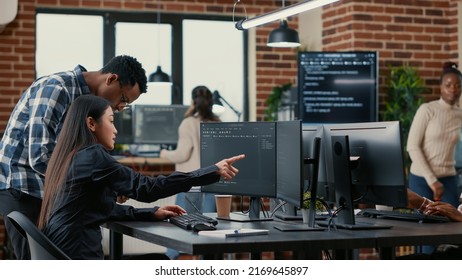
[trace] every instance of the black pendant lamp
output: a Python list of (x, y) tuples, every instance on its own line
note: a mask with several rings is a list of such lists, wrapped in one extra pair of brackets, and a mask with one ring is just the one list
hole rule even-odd
[[(148, 79), (148, 83), (149, 82), (160, 84), (166, 84), (171, 85), (172, 83), (170, 79), (169, 75), (162, 71), (160, 64), (160, 61), (159, 62), (157, 68), (155, 72), (149, 75)], [(160, 1), (158, 2), (157, 21), (157, 39), (159, 44), (160, 42), (160, 23), (161, 25), (160, 16), (161, 18), (160, 11)], [(159, 61), (160, 59), (160, 45), (158, 48), (158, 55)]]
[(150, 74), (148, 80), (149, 82), (160, 83), (171, 83), (169, 75), (162, 71), (161, 67), (162, 66), (158, 65), (156, 70), (154, 73)]
[(288, 27), (288, 25), (287, 20), (283, 19), (281, 19), (279, 28), (274, 29), (270, 34), (268, 38), (268, 41), (267, 46), (274, 47), (281, 47), (279, 48), (288, 47), (298, 47), (300, 46), (299, 37), (297, 31)]

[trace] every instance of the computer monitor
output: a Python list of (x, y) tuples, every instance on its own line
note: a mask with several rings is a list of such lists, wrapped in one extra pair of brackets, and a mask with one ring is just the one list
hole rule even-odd
[(325, 144), (327, 179), (335, 190), (336, 204), (343, 209), (338, 213), (337, 226), (342, 226), (346, 228), (369, 228), (368, 225), (355, 223), (354, 210), (354, 203), (378, 204), (399, 207), (407, 207), (407, 184), (405, 174), (403, 150), (400, 124), (397, 120), (392, 122), (377, 122), (324, 125), (324, 135), (323, 140)]
[(118, 144), (132, 144), (134, 140), (133, 133), (133, 119), (132, 110), (130, 107), (120, 112), (116, 111), (114, 115), (114, 124), (118, 132), (117, 135), (115, 143)]
[(276, 125), (276, 183), (276, 197), (283, 200), (290, 206), (285, 208), (293, 215), (297, 214), (294, 209), (302, 207), (303, 202), (304, 182), (303, 178), (304, 156), (304, 152), (302, 142), (302, 134), (301, 121), (279, 121)]
[[(278, 197), (287, 203), (281, 206), (275, 214), (276, 217), (285, 220), (301, 220), (301, 215), (298, 210), (302, 207), (303, 201), (303, 196), (304, 192), (309, 191), (314, 181), (318, 182), (319, 171), (320, 143), (324, 128), (320, 125), (303, 125), (301, 128), (297, 126), (297, 130), (302, 132), (302, 146), (299, 153), (296, 149), (298, 149), (298, 140), (293, 138), (298, 134), (293, 127), (292, 132), (286, 133), (279, 128), (279, 124), (285, 122), (278, 122), (278, 132), (281, 132), (281, 141), (277, 142), (278, 153), (291, 155), (289, 159), (291, 164), (287, 164), (283, 161), (278, 161), (278, 176), (292, 176), (284, 180), (292, 180), (291, 184), (281, 184), (278, 177), (277, 189), (278, 193)], [(299, 158), (301, 154), (302, 158), (302, 170), (301, 174), (291, 174), (290, 170), (298, 170), (295, 160)], [(298, 183), (301, 178), (300, 188), (295, 187)], [(316, 138), (318, 138), (319, 143), (316, 143)], [(325, 171), (324, 167), (321, 171)], [(326, 178), (326, 176), (321, 177)]]
[(306, 124), (344, 123), (378, 121), (378, 52), (363, 51), (339, 52), (320, 52), (304, 51), (298, 53), (298, 74), (299, 118)]
[(260, 198), (264, 197), (275, 198), (276, 194), (276, 122), (207, 122), (201, 124), (201, 166), (206, 166), (214, 164), (223, 159), (240, 154), (245, 154), (246, 158), (237, 162), (233, 165), (239, 169), (239, 173), (230, 181), (219, 180), (219, 182), (201, 187), (201, 191), (222, 194), (227, 194), (245, 196), (250, 196), (250, 203), (248, 215), (242, 215), (238, 213), (231, 213), (229, 220), (245, 222), (271, 219), (260, 215)]
[(188, 106), (180, 105), (134, 105), (132, 111), (133, 109), (134, 120), (133, 124), (134, 130), (134, 135), (133, 144), (156, 144), (175, 145), (178, 140), (178, 128), (183, 119)]

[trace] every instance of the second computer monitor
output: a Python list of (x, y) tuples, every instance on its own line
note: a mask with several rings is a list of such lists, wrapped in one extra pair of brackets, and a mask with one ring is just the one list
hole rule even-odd
[(133, 125), (134, 129), (133, 144), (176, 144), (178, 140), (178, 128), (184, 118), (185, 113), (189, 106), (179, 105), (135, 105), (133, 109)]
[(394, 122), (379, 122), (357, 123), (330, 125), (325, 125), (324, 138), (326, 157), (326, 165), (329, 181), (333, 182), (332, 142), (331, 144), (332, 136), (348, 136), (349, 146), (349, 150), (351, 158), (351, 171), (352, 183), (355, 187), (353, 191), (359, 194), (363, 203), (380, 204), (398, 207), (406, 207), (407, 203), (406, 189), (407, 185), (405, 175), (403, 146), (401, 140), (401, 134), (400, 123), (396, 121)]
[(207, 122), (201, 124), (201, 166), (208, 166), (214, 164), (223, 159), (241, 154), (245, 154), (245, 158), (235, 163), (234, 166), (239, 169), (239, 173), (230, 181), (221, 180), (214, 184), (201, 187), (202, 191), (214, 193), (247, 196), (251, 197), (251, 201), (248, 216), (241, 220), (248, 221), (260, 219), (260, 197), (276, 197), (276, 122)]
[(303, 202), (304, 183), (303, 176), (304, 154), (302, 142), (301, 121), (281, 121), (276, 123), (276, 133), (277, 137), (276, 152), (276, 182), (277, 197), (296, 207), (301, 209)]
[(400, 123), (396, 122), (377, 122), (324, 125), (324, 140), (326, 156), (326, 167), (329, 181), (335, 189), (337, 207), (343, 209), (338, 215), (340, 222), (347, 226), (355, 226), (354, 203), (378, 204), (396, 207), (407, 207), (407, 185), (405, 175), (403, 151)]

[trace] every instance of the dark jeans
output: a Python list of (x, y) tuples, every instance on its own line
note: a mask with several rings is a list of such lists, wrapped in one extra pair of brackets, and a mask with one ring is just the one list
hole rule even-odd
[(6, 215), (13, 211), (18, 211), (24, 214), (32, 221), (36, 223), (38, 219), (41, 207), (42, 200), (14, 189), (10, 189), (8, 190), (0, 190), (0, 214), (3, 215), (6, 230), (14, 251), (16, 258), (22, 260), (30, 259), (30, 254), (27, 240), (23, 237), (7, 219)]
[[(444, 193), (441, 201), (449, 203), (457, 208), (459, 204), (458, 179), (456, 175), (454, 176), (450, 176), (439, 178), (438, 179), (444, 186)], [(433, 201), (433, 192), (426, 182), (423, 177), (417, 176), (411, 173), (409, 176), (409, 188), (418, 194), (427, 198)]]

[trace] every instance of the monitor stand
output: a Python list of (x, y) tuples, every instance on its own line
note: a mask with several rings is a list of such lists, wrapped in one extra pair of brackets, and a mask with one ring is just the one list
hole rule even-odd
[(230, 217), (217, 217), (218, 220), (224, 220), (236, 222), (253, 222), (268, 221), (272, 221), (273, 219), (274, 218), (264, 216), (260, 212), (260, 197), (250, 197), (249, 207), (249, 211), (248, 214), (238, 213), (230, 213)]
[(354, 205), (352, 195), (351, 163), (349, 145), (349, 139), (347, 135), (340, 136), (332, 136), (332, 156), (336, 198), (336, 203), (339, 207), (343, 207), (343, 209), (339, 211), (336, 218), (329, 224), (329, 219), (325, 221), (318, 221), (317, 224), (321, 226), (333, 226), (333, 223), (338, 228), (353, 230), (378, 229), (383, 229), (392, 228), (389, 226), (371, 223), (355, 222)]
[(326, 229), (322, 227), (312, 227), (307, 224), (286, 224), (282, 223), (280, 224), (274, 225), (274, 228), (284, 232), (287, 231), (323, 231)]
[(302, 218), (301, 214), (297, 213), (294, 215), (284, 211), (277, 211), (274, 215), (276, 218), (287, 221), (301, 221), (302, 219)]
[[(330, 225), (332, 228), (334, 225), (338, 228), (352, 230), (361, 230), (382, 229), (390, 229), (391, 227), (392, 226), (378, 224), (362, 222), (357, 222), (356, 220), (353, 224), (349, 223), (342, 223), (338, 221), (337, 222), (337, 218), (334, 218), (334, 220)], [(317, 225), (324, 227), (328, 227), (329, 226), (329, 222), (328, 220), (325, 220), (321, 221), (317, 221)]]
[(302, 216), (300, 212), (298, 211), (296, 206), (289, 203), (286, 203), (288, 204), (282, 206), (281, 209), (277, 210), (274, 214), (275, 217), (282, 220), (293, 221), (295, 221), (302, 220)]

